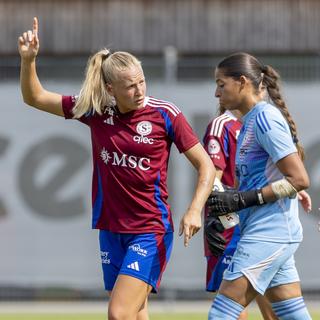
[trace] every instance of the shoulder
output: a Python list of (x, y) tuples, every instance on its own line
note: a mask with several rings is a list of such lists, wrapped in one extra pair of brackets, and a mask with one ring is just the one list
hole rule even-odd
[(267, 132), (280, 125), (281, 126), (287, 126), (286, 121), (281, 112), (278, 108), (268, 103), (267, 103), (258, 111), (255, 117), (255, 121), (257, 125), (257, 129), (263, 134)]
[(147, 98), (147, 102), (146, 104), (152, 108), (153, 108), (161, 113), (164, 113), (170, 116), (170, 117), (174, 117), (178, 116), (181, 112), (181, 111), (174, 103), (167, 101), (159, 99), (157, 99), (153, 97), (149, 97)]
[(238, 127), (242, 126), (241, 125), (240, 121), (238, 121), (236, 117), (231, 114), (233, 113), (229, 112), (225, 112), (225, 113), (213, 119), (209, 124), (207, 130), (208, 135), (214, 136), (220, 138), (222, 135), (224, 131), (223, 129), (230, 126), (230, 127), (237, 123)]

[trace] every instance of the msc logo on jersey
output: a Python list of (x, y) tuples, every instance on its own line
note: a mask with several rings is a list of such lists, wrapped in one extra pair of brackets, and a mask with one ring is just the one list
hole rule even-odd
[(150, 165), (150, 159), (148, 158), (140, 157), (124, 154), (119, 155), (117, 152), (109, 152), (104, 148), (103, 148), (100, 154), (100, 155), (102, 159), (106, 165), (110, 162), (111, 165), (114, 166), (128, 167), (134, 169), (138, 167), (140, 169), (144, 171), (148, 171), (150, 168), (149, 163)]
[(142, 143), (153, 144), (154, 142), (155, 141), (151, 138), (145, 137), (148, 135), (152, 132), (152, 126), (151, 122), (147, 121), (142, 121), (138, 123), (136, 127), (136, 130), (139, 135), (137, 135), (133, 136), (133, 140), (138, 143)]

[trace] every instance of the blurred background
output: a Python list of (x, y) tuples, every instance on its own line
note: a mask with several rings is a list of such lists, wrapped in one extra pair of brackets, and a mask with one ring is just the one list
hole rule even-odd
[[(270, 64), (279, 71), (283, 79), (283, 92), (292, 115), (297, 123), (299, 136), (306, 150), (306, 164), (311, 180), (310, 194), (313, 200), (313, 213), (308, 215), (301, 210), (301, 219), (304, 229), (304, 241), (295, 256), (305, 295), (318, 300), (320, 296), (319, 251), (320, 235), (316, 227), (319, 219), (320, 159), (319, 97), (320, 93), (320, 1), (316, 0), (78, 0), (59, 1), (38, 0), (0, 0), (0, 90), (1, 104), (0, 131), (0, 300), (63, 299), (105, 299), (102, 283), (97, 231), (91, 229), (91, 153), (89, 130), (76, 121), (69, 121), (26, 107), (22, 100), (19, 85), (19, 59), (16, 40), (22, 32), (32, 28), (32, 20), (35, 15), (39, 18), (40, 53), (38, 59), (38, 72), (43, 85), (49, 90), (64, 94), (78, 94), (83, 77), (87, 59), (94, 52), (106, 46), (113, 51), (124, 50), (137, 55), (142, 62), (146, 76), (149, 95), (174, 102), (184, 113), (201, 139), (208, 123), (217, 113), (217, 101), (214, 97), (215, 85), (213, 75), (215, 66), (222, 57), (236, 51), (245, 51), (257, 56), (266, 64)], [(167, 267), (158, 297), (165, 300), (180, 299), (202, 299), (212, 296), (205, 293), (205, 259), (203, 255), (202, 232), (192, 239), (189, 248), (184, 248), (182, 239), (176, 236), (172, 257)], [(173, 146), (169, 177), (170, 199), (177, 229), (181, 217), (189, 203), (195, 183), (195, 171)]]

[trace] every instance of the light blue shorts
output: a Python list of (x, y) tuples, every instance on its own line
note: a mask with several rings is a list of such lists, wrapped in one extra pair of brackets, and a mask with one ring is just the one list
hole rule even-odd
[(160, 284), (161, 278), (171, 254), (173, 239), (173, 233), (157, 234), (153, 233), (141, 234), (127, 234), (115, 233), (104, 230), (100, 230), (99, 236), (100, 244), (100, 250), (105, 289), (109, 291), (113, 289), (114, 285), (119, 274), (125, 274), (139, 279), (151, 285), (152, 287), (152, 292), (157, 292), (158, 288)]
[(300, 281), (295, 265), (294, 254), (300, 243), (279, 243), (258, 241), (260, 242), (242, 241), (240, 240), (230, 264), (223, 277), (224, 280), (234, 280), (244, 275), (250, 282), (257, 292), (263, 295), (268, 288), (275, 287), (281, 285)]

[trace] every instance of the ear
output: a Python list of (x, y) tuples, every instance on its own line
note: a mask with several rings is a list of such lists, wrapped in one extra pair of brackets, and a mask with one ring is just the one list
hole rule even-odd
[(240, 90), (244, 89), (245, 86), (247, 82), (247, 78), (246, 77), (242, 75), (242, 77), (241, 75), (239, 79), (240, 85)]
[(114, 94), (112, 84), (107, 83), (106, 85), (106, 89), (108, 93), (110, 96), (114, 96)]

